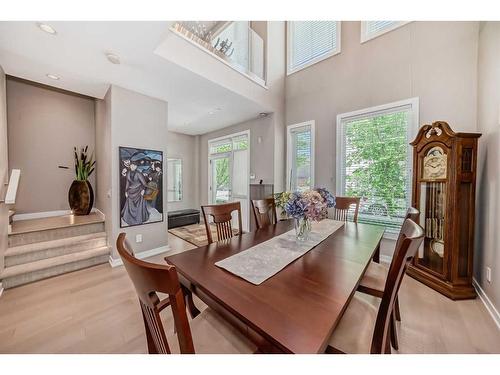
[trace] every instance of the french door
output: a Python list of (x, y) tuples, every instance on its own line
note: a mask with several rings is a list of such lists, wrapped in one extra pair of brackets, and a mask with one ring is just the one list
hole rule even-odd
[[(249, 166), (250, 156), (249, 131), (235, 134), (209, 141), (209, 200), (211, 204), (216, 204), (240, 201), (242, 212), (242, 226), (245, 231), (249, 231), (249, 217), (250, 213), (249, 202)], [(233, 223), (236, 228), (237, 225), (237, 215), (233, 214)]]

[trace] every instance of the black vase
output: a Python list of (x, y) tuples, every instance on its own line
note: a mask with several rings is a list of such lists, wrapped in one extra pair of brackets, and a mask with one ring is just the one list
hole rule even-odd
[(71, 209), (75, 215), (87, 215), (91, 212), (93, 205), (94, 199), (94, 195), (92, 187), (89, 181), (84, 181), (74, 180), (69, 190), (68, 197), (69, 204)]

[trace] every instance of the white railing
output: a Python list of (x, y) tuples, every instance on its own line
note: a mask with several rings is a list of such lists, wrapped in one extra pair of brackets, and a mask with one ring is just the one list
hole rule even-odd
[(0, 203), (11, 204), (15, 204), (16, 197), (21, 171), (20, 169), (12, 169), (7, 189), (5, 198), (4, 200), (0, 200)]

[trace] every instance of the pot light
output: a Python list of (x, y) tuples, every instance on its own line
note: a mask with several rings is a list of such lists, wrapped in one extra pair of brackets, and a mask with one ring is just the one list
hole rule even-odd
[(47, 24), (39, 22), (37, 25), (41, 30), (47, 33), (52, 35), (56, 35), (57, 33), (57, 31), (51, 26)]
[(59, 80), (60, 78), (59, 76), (52, 74), (47, 74), (46, 76), (51, 79), (54, 80)]
[(109, 61), (114, 64), (120, 64), (120, 57), (117, 55), (113, 53), (106, 53), (106, 56)]

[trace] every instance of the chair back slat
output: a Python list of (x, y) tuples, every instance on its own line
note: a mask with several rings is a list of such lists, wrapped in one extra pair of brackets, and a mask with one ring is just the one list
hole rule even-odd
[(335, 197), (334, 218), (335, 220), (344, 221), (348, 221), (351, 215), (353, 222), (357, 223), (358, 219), (358, 214), (360, 202), (360, 197), (342, 197), (338, 196)]
[(274, 198), (265, 198), (267, 199), (255, 200), (251, 200), (255, 220), (258, 229), (262, 228), (269, 225), (277, 223), (277, 218), (275, 202)]
[(409, 218), (404, 221), (397, 243), (392, 262), (389, 269), (384, 291), (377, 316), (371, 347), (371, 353), (390, 353), (390, 327), (392, 316), (391, 316), (401, 283), (407, 267), (411, 262), (422, 242), (424, 238), (424, 232), (422, 228), (411, 219)]
[[(234, 236), (235, 234), (232, 227), (232, 212), (237, 211), (238, 217), (238, 234), (242, 234), (242, 229), (241, 206), (240, 202), (233, 202), (222, 204), (201, 206), (209, 245), (214, 242), (228, 239)], [(217, 239), (213, 239), (212, 232), (210, 228), (210, 220), (211, 218), (216, 227)]]
[(135, 288), (142, 311), (148, 343), (149, 354), (169, 354), (170, 350), (160, 316), (159, 304), (165, 301), (160, 301), (157, 293), (163, 293), (168, 295), (167, 304), (163, 303), (164, 307), (170, 305), (172, 311), (181, 353), (194, 353), (194, 347), (186, 311), (183, 294), (175, 267), (171, 265), (162, 265), (143, 261), (136, 258), (130, 245), (126, 246), (126, 233), (120, 233), (116, 243), (118, 251), (127, 272)]

